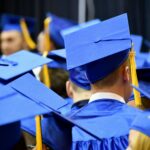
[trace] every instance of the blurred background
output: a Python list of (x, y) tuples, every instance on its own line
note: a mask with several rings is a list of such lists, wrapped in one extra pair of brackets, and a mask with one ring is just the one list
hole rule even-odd
[[(30, 16), (36, 18), (35, 31), (34, 39), (43, 28), (43, 21), (47, 12), (51, 12), (60, 17), (64, 17), (75, 21), (76, 22), (80, 23), (96, 18), (100, 18), (98, 19), (104, 20), (109, 18), (123, 13), (126, 12), (128, 13), (130, 28), (131, 33), (134, 34), (142, 35), (144, 39), (143, 38), (143, 43), (145, 43), (145, 40), (150, 40), (150, 17), (149, 19), (150, 11), (150, 1), (148, 0), (0, 0), (0, 14), (6, 13), (10, 13), (15, 15)], [(148, 47), (143, 44), (143, 48), (142, 49), (143, 51), (147, 51)]]

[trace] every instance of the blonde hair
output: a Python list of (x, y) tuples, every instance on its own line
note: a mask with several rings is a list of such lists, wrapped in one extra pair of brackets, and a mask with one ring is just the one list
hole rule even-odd
[(132, 150), (150, 150), (150, 137), (140, 132), (138, 132), (136, 136), (137, 137), (132, 140), (135, 142), (132, 142), (130, 147), (131, 147)]

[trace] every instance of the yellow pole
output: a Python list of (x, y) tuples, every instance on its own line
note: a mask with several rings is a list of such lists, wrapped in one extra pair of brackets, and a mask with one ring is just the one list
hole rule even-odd
[[(136, 87), (140, 86), (138, 84), (138, 80), (136, 70), (135, 54), (135, 52), (133, 48), (133, 45), (132, 48), (130, 52), (129, 58), (130, 60), (131, 72), (132, 84), (136, 86)], [(140, 108), (142, 107), (141, 96), (140, 97), (140, 92), (139, 92), (135, 89), (133, 89), (134, 97), (136, 106)]]
[(20, 22), (20, 24), (23, 36), (26, 42), (30, 49), (35, 49), (36, 48), (36, 44), (32, 39), (29, 32), (27, 25), (24, 19), (21, 19)]

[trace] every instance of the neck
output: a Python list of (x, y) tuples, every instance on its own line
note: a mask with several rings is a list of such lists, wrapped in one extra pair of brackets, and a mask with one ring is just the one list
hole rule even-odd
[(86, 91), (86, 92), (79, 93), (75, 93), (73, 96), (74, 103), (79, 102), (79, 101), (89, 99), (91, 96), (91, 92), (90, 91)]
[(116, 94), (124, 98), (125, 98), (124, 95), (123, 89), (120, 87), (114, 86), (110, 87), (98, 88), (93, 86), (92, 89), (92, 94), (98, 93), (101, 92), (108, 92)]

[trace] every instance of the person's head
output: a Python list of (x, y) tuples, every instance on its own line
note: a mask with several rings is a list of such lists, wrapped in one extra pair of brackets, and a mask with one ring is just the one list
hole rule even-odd
[(131, 126), (131, 128), (129, 138), (129, 143), (128, 150), (149, 150), (150, 148), (150, 112), (142, 112), (141, 114), (136, 117)]
[(86, 77), (85, 72), (85, 68), (83, 67), (79, 67), (69, 70), (69, 79), (66, 83), (66, 88), (68, 96), (74, 100), (74, 102), (78, 102), (77, 101), (89, 99), (91, 96), (91, 87), (89, 82)]
[[(40, 32), (37, 38), (37, 49), (42, 55), (45, 50), (46, 48), (46, 39), (45, 41), (46, 36), (44, 36), (44, 31), (42, 32)], [(50, 44), (50, 49), (48, 50), (52, 50), (56, 49), (56, 45), (51, 39), (49, 40)]]
[(68, 79), (68, 72), (66, 70), (59, 68), (49, 68), (49, 71), (51, 83), (51, 89), (59, 95), (64, 98), (67, 98), (68, 97), (66, 91), (66, 83)]
[(25, 19), (21, 16), (11, 15), (3, 14), (1, 17), (2, 30), (0, 36), (1, 47), (1, 51), (3, 55), (9, 55), (14, 53), (20, 50), (25, 49), (35, 49), (36, 45), (33, 41), (30, 35), (32, 32), (33, 34), (35, 21), (33, 18), (25, 17)]
[(9, 55), (14, 53), (22, 49), (26, 49), (27, 47), (27, 45), (24, 39), (22, 34), (20, 34), (22, 33), (16, 30), (9, 30), (7, 31), (2, 31), (0, 35), (1, 46), (1, 50), (3, 55)]
[[(92, 92), (94, 93), (98, 91), (107, 92), (113, 92), (122, 96), (127, 101), (130, 96), (132, 91), (131, 82), (130, 65), (129, 58), (127, 57), (121, 64), (120, 66), (116, 68), (113, 72), (111, 72), (106, 76), (99, 80), (97, 77), (98, 80), (92, 81), (91, 88), (92, 88)], [(109, 62), (109, 58), (105, 60), (105, 63), (107, 63)], [(91, 64), (91, 66), (96, 66), (96, 64)], [(103, 67), (101, 70), (103, 71)], [(101, 74), (101, 72), (98, 73)], [(88, 73), (89, 75), (89, 70)], [(91, 77), (91, 74), (90, 75)]]
[(62, 17), (56, 16), (57, 15), (51, 13), (47, 13), (47, 19), (48, 17), (52, 20), (51, 21), (49, 24), (50, 33), (49, 31), (51, 41), (52, 41), (56, 48), (56, 49), (60, 49), (65, 47), (64, 45), (64, 41), (62, 36), (61, 33), (62, 30), (67, 29), (77, 24), (78, 23), (73, 22), (75, 21), (69, 20), (67, 19)]

